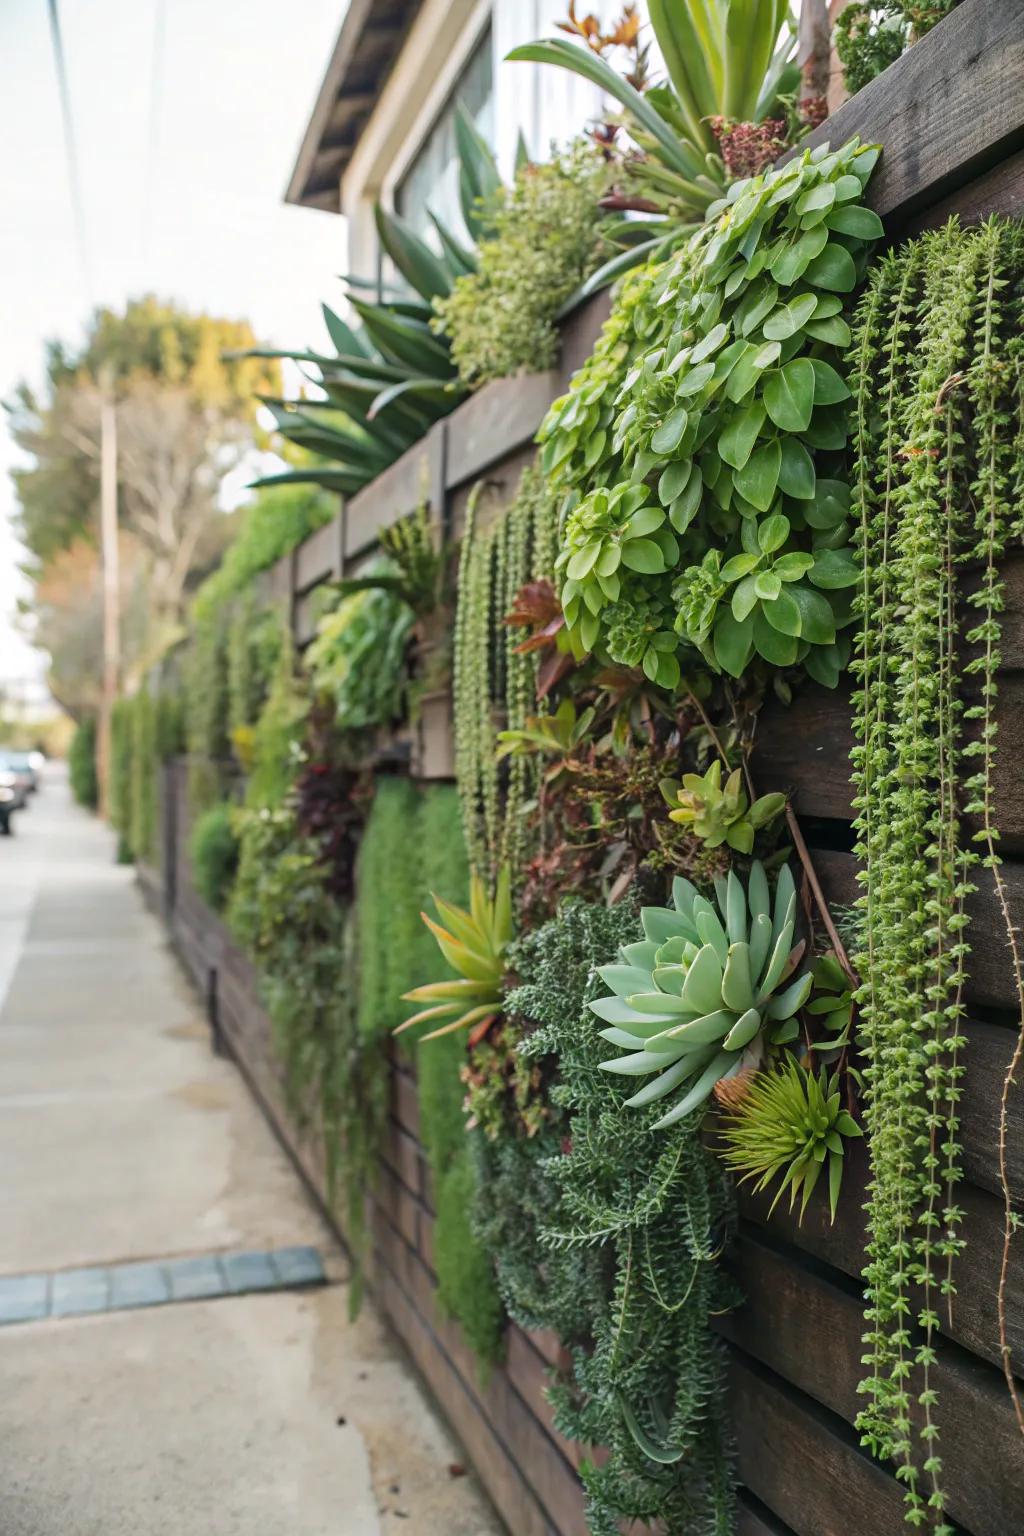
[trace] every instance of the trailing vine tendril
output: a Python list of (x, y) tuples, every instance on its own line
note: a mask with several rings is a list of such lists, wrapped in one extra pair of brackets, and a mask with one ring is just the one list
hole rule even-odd
[[(868, 1211), (866, 1401), (858, 1421), (865, 1443), (882, 1458), (895, 1460), (905, 1488), (908, 1522), (947, 1536), (934, 1371), (942, 1295), (951, 1304), (962, 1214), (954, 1193), (960, 1175), (958, 1122), (968, 955), (966, 900), (988, 870), (1006, 921), (1019, 1002), (1024, 1002), (1020, 955), (999, 870), (992, 798), (999, 631), (1004, 589), (997, 564), (1016, 528), (1012, 494), (1020, 389), (1019, 321), (1022, 243), (1019, 228), (996, 220), (967, 233), (954, 222), (883, 259), (873, 271), (857, 315), (850, 383), (855, 395), (852, 488), (861, 571), (857, 608), (854, 780), (863, 927), (857, 966), (871, 1164)], [(1000, 1305), (1001, 1346), (1012, 1392), (1004, 1318), (1005, 1267), (1012, 1230), (1009, 1198)], [(966, 630), (967, 660), (957, 638), (972, 607), (979, 620)]]

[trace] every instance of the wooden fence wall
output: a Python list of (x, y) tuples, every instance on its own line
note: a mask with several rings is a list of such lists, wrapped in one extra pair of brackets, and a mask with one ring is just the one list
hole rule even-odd
[[(766, 1201), (741, 1195), (741, 1230), (732, 1259), (747, 1301), (720, 1325), (730, 1347), (743, 1504), (739, 1536), (892, 1536), (904, 1531), (902, 1491), (894, 1476), (860, 1449), (854, 1428), (861, 1372), (863, 1207), (867, 1160), (862, 1145), (849, 1161), (839, 1213), (832, 1226), (823, 1201), (812, 1202), (802, 1229), (780, 1207), (769, 1220)], [(557, 1341), (510, 1329), (506, 1364), (482, 1387), (457, 1327), (439, 1314), (434, 1298), (432, 1189), (417, 1131), (417, 1088), (407, 1065), (393, 1062), (388, 1138), (373, 1204), (371, 1281), (376, 1297), (423, 1373), (514, 1536), (585, 1536), (576, 1469), (581, 1451), (555, 1434), (543, 1393), (545, 1369), (559, 1359)], [(869, 196), (894, 238), (941, 221), (954, 211), (971, 220), (995, 212), (1024, 214), (1024, 0), (966, 0), (945, 22), (818, 130), (814, 140), (882, 142), (885, 152)], [(965, 1253), (957, 1266), (957, 1296), (940, 1345), (942, 1449), (951, 1516), (968, 1536), (1007, 1536), (1024, 1530), (1024, 1450), (1002, 1376), (996, 1309), (1004, 1214), (997, 1174), (998, 1104), (1013, 1041), (1014, 986), (1002, 926), (991, 894), (974, 898), (967, 1062), (963, 1099)], [(588, 351), (607, 310), (603, 296), (569, 319), (559, 371), (493, 383), (462, 405), (273, 572), (274, 589), (288, 599), (298, 644), (311, 637), (310, 598), (318, 584), (357, 564), (383, 528), (427, 495), (435, 514), (457, 529), (469, 486), (483, 476), (510, 498), (544, 409)], [(192, 889), (187, 866), (187, 817), (182, 764), (166, 778), (163, 820), (166, 855), (161, 880), (145, 876), (220, 1031), (315, 1190), (324, 1193), (322, 1151), (289, 1122), (269, 1034), (249, 966)], [(843, 904), (855, 895), (848, 760), (851, 734), (848, 694), (810, 685), (788, 710), (768, 709), (759, 728), (758, 788), (791, 790), (828, 897)], [(998, 812), (1016, 916), (1024, 904), (1024, 556), (1007, 565), (1009, 602), (1000, 693)], [(1009, 1177), (1015, 1205), (1024, 1205), (1024, 1083), (1010, 1095)], [(1015, 1361), (1024, 1361), (1024, 1263), (1017, 1253), (1005, 1293), (1008, 1337)]]

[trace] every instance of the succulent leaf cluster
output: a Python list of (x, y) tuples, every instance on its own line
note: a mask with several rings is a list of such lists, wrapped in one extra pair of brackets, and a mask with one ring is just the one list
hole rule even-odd
[(818, 682), (834, 687), (848, 656), (847, 630), (858, 569), (850, 548), (849, 493), (843, 477), (850, 392), (838, 365), (852, 337), (842, 309), (861, 277), (882, 223), (860, 200), (879, 152), (854, 140), (835, 152), (822, 145), (767, 173), (736, 183), (709, 209), (707, 223), (670, 260), (633, 274), (594, 356), (551, 409), (541, 431), (544, 468), (563, 486), (564, 530), (557, 566), (567, 623), (584, 649), (609, 652), (620, 606), (635, 607), (637, 593), (656, 595), (662, 616), (648, 636), (639, 660), (649, 678), (669, 689), (677, 685), (682, 660), (698, 651), (712, 669), (738, 678), (756, 657), (779, 669), (802, 664)]
[(809, 996), (813, 981), (809, 970), (797, 975), (804, 946), (793, 946), (797, 906), (795, 884), (787, 865), (780, 871), (773, 900), (763, 865), (755, 860), (745, 887), (736, 872), (715, 881), (716, 901), (703, 897), (689, 881), (679, 876), (673, 882), (674, 908), (644, 907), (641, 913), (645, 940), (624, 946), (616, 963), (598, 969), (611, 994), (592, 1001), (589, 1007), (605, 1025), (599, 1035), (626, 1053), (602, 1062), (602, 1069), (615, 1075), (652, 1078), (625, 1103), (637, 1109), (658, 1102), (679, 1089), (682, 1095), (655, 1124), (655, 1129), (673, 1125), (701, 1107), (721, 1080), (733, 1078), (772, 1044), (785, 1044), (798, 1034), (797, 1013)]
[[(667, 71), (667, 82), (645, 89), (646, 46), (629, 79), (619, 74), (602, 55), (609, 42), (628, 47), (636, 33), (602, 36), (594, 18), (579, 22), (570, 6), (570, 22), (562, 29), (578, 36), (585, 45), (546, 39), (515, 48), (508, 59), (552, 64), (580, 74), (621, 105), (632, 148), (621, 166), (626, 185), (662, 216), (652, 221), (653, 239), (646, 244), (669, 240), (679, 228), (698, 219), (731, 178), (720, 154), (714, 121), (726, 119), (748, 125), (776, 119), (788, 94), (797, 90), (801, 78), (796, 59), (796, 29), (788, 0), (672, 0), (652, 0), (646, 8), (651, 30)], [(636, 7), (626, 6), (627, 27), (636, 21)]]
[(488, 895), (482, 879), (475, 873), (471, 878), (469, 911), (433, 895), (435, 907), (446, 928), (422, 912), (422, 919), (435, 938), (446, 961), (458, 973), (457, 978), (421, 985), (403, 994), (404, 1001), (425, 1002), (429, 1005), (403, 1022), (395, 1032), (400, 1033), (423, 1022), (446, 1020), (421, 1038), (426, 1041), (469, 1027), (484, 1032), (502, 1011), (505, 952), (513, 934), (510, 875), (507, 865), (500, 871), (493, 896)]
[(666, 778), (661, 784), (662, 794), (670, 807), (669, 819), (692, 830), (710, 848), (720, 847), (723, 842), (735, 851), (745, 854), (752, 852), (756, 832), (770, 825), (785, 809), (786, 795), (776, 792), (759, 797), (751, 804), (743, 785), (741, 768), (733, 769), (723, 787), (721, 761), (717, 758), (704, 775), (693, 773), (684, 775), (682, 781)]
[(838, 1073), (828, 1074), (824, 1067), (815, 1075), (790, 1055), (774, 1070), (756, 1074), (723, 1127), (722, 1159), (744, 1181), (755, 1180), (755, 1191), (760, 1192), (778, 1179), (778, 1187), (771, 1210), (788, 1189), (791, 1211), (799, 1198), (801, 1221), (810, 1198), (827, 1163), (830, 1213), (834, 1222), (844, 1166), (844, 1138), (861, 1137), (862, 1130), (843, 1106)]

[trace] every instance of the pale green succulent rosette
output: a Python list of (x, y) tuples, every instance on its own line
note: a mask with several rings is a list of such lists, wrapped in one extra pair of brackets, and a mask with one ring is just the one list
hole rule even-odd
[(772, 899), (764, 866), (755, 860), (745, 888), (735, 872), (715, 881), (716, 902), (703, 897), (686, 878), (673, 881), (674, 908), (646, 907), (641, 913), (645, 939), (621, 949), (619, 962), (599, 968), (598, 973), (613, 993), (588, 1005), (606, 1026), (600, 1036), (628, 1053), (600, 1064), (610, 1074), (653, 1078), (625, 1102), (632, 1107), (649, 1106), (681, 1088), (683, 1096), (654, 1125), (667, 1128), (699, 1108), (721, 1079), (733, 1076), (769, 1045), (784, 1045), (798, 1034), (797, 1014), (810, 994), (813, 979), (809, 970), (792, 980), (804, 948), (793, 946), (798, 896), (789, 867), (781, 869)]

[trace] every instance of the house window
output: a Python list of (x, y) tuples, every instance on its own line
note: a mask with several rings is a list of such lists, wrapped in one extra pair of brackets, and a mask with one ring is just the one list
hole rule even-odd
[(443, 224), (458, 236), (465, 237), (465, 231), (460, 211), (458, 165), (455, 136), (455, 110), (459, 101), (468, 110), (486, 141), (494, 145), (494, 108), (491, 29), (489, 23), (480, 40), (467, 60), (443, 107), (395, 189), (395, 210), (424, 238), (436, 247), (438, 243), (428, 213), (433, 212)]

